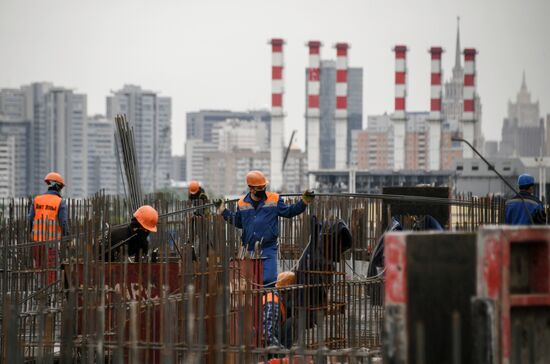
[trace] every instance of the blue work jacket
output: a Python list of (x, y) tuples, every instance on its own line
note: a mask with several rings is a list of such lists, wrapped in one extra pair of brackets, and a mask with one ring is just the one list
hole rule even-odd
[(254, 250), (255, 242), (262, 242), (262, 249), (275, 247), (279, 233), (278, 217), (291, 218), (300, 214), (305, 211), (307, 205), (301, 200), (295, 204), (289, 205), (285, 204), (282, 199), (277, 193), (271, 192), (267, 192), (267, 198), (260, 201), (255, 209), (250, 193), (239, 200), (237, 210), (235, 214), (227, 209), (223, 212), (223, 218), (238, 228), (242, 228), (242, 241), (249, 251)]
[[(540, 200), (528, 192), (520, 191), (520, 195), (523, 197), (523, 201), (518, 195), (506, 202), (505, 209), (505, 223), (512, 225), (531, 225), (532, 223), (529, 214), (530, 214), (535, 224), (541, 224), (545, 222), (544, 208)], [(528, 213), (523, 205), (524, 200), (528, 211)]]

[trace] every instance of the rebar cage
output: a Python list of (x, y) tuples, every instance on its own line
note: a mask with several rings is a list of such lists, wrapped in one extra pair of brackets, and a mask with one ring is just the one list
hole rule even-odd
[[(292, 219), (280, 219), (279, 256), (279, 271), (293, 270), (296, 275), (296, 283), (285, 287), (266, 288), (262, 284), (262, 258), (257, 256), (240, 259), (240, 232), (213, 212), (174, 214), (162, 219), (155, 234), (150, 234), (150, 249), (139, 262), (130, 262), (125, 255), (118, 262), (104, 261), (105, 254), (111, 247), (109, 232), (114, 226), (128, 222), (131, 216), (126, 199), (99, 194), (86, 200), (67, 200), (71, 232), (60, 239), (34, 241), (26, 218), (31, 199), (7, 199), (0, 201), (0, 259), (1, 345), (3, 362), (130, 362), (258, 362), (277, 357), (293, 357), (308, 361), (318, 358), (331, 358), (335, 361), (373, 362), (379, 359), (383, 321), (384, 275), (366, 278), (366, 270), (372, 249), (386, 228), (382, 224), (383, 208), (382, 199), (369, 197), (329, 196), (318, 197), (305, 213)], [(451, 204), (451, 229), (472, 230), (482, 223), (498, 223), (502, 218), (502, 202), (491, 198), (477, 199), (470, 196), (457, 196), (461, 203)], [(146, 197), (146, 203), (154, 206), (161, 215), (190, 207), (190, 202), (177, 200), (168, 195), (155, 195)], [(351, 231), (351, 244), (345, 247), (340, 235), (322, 230), (341, 223)], [(284, 321), (280, 310), (268, 310), (274, 295), (285, 311)], [(278, 341), (275, 346), (269, 339), (272, 330), (276, 331)], [(229, 209), (236, 210), (235, 202), (227, 204)]]

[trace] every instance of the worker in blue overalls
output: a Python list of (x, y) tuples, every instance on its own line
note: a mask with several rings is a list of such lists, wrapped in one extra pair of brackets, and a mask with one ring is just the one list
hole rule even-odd
[(546, 222), (546, 216), (543, 204), (534, 194), (534, 187), (535, 181), (533, 177), (527, 174), (521, 174), (518, 179), (519, 194), (506, 202), (505, 211), (505, 224), (518, 225), (545, 224)]
[(279, 234), (278, 217), (291, 218), (300, 214), (305, 211), (307, 205), (314, 200), (314, 191), (306, 190), (303, 194), (301, 200), (294, 204), (290, 205), (285, 204), (279, 194), (266, 191), (268, 181), (261, 171), (250, 171), (246, 176), (246, 182), (249, 188), (249, 193), (239, 200), (236, 213), (225, 208), (222, 200), (216, 200), (219, 215), (223, 215), (224, 219), (238, 228), (242, 228), (242, 242), (247, 251), (252, 255), (257, 245), (260, 250), (262, 259), (264, 257), (263, 284), (270, 287), (277, 281), (277, 239)]

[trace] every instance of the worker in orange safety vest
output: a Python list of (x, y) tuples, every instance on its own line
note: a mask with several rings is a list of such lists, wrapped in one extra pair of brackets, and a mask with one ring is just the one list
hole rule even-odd
[(51, 284), (55, 282), (55, 271), (58, 248), (57, 244), (48, 242), (55, 241), (59, 241), (61, 237), (69, 234), (68, 215), (68, 211), (66, 203), (62, 200), (61, 191), (65, 186), (65, 181), (59, 173), (51, 172), (45, 176), (44, 181), (48, 186), (48, 190), (44, 194), (38, 195), (34, 198), (33, 202), (29, 209), (28, 216), (29, 229), (32, 234), (33, 241), (42, 243), (33, 247), (33, 264), (35, 269), (47, 269), (46, 280), (46, 284)]
[[(287, 308), (283, 296), (279, 290), (275, 289), (267, 292), (262, 298), (262, 318), (264, 341), (265, 339), (266, 346), (271, 346), (282, 347), (280, 336), (281, 329), (285, 322), (287, 317)], [(292, 285), (296, 283), (296, 277), (294, 272), (290, 271), (285, 271), (278, 274), (275, 286), (276, 288), (280, 288)]]

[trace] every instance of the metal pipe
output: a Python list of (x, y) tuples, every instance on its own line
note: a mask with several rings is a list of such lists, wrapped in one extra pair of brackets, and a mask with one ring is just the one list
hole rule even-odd
[(475, 154), (477, 154), (488, 167), (488, 169), (494, 171), (497, 176), (520, 198), (525, 211), (529, 217), (531, 224), (535, 224), (533, 218), (527, 206), (523, 197), (506, 179), (502, 176), (490, 162), (483, 157), (471, 143), (466, 140), (462, 138), (456, 137), (451, 137), (451, 141), (455, 141), (462, 142), (466, 144), (473, 150)]
[[(315, 196), (322, 197), (343, 197), (347, 198), (352, 197), (364, 198), (381, 199), (381, 200), (406, 201), (422, 203), (447, 204), (456, 205), (470, 205), (473, 203), (459, 200), (421, 196), (400, 195), (384, 194), (356, 193), (316, 193)], [(162, 214), (159, 214), (159, 219), (161, 219), (183, 213), (214, 207), (215, 203), (209, 203), (203, 205), (195, 206)], [(299, 197), (303, 195), (300, 193), (282, 193), (280, 197)], [(234, 199), (230, 200), (227, 200), (223, 203), (231, 203), (239, 201), (239, 199)]]

